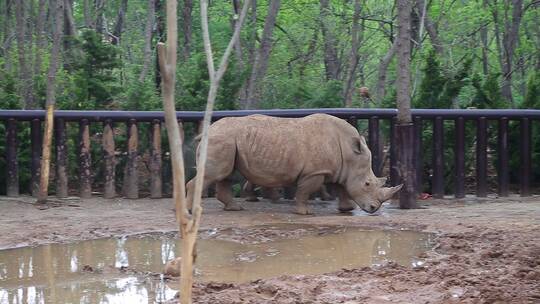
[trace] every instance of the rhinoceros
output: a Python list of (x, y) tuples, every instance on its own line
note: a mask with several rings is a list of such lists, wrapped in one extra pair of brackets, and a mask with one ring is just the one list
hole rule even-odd
[[(383, 187), (386, 179), (376, 177), (371, 168), (371, 153), (363, 136), (352, 126), (343, 120), (326, 114), (314, 114), (301, 118), (280, 118), (261, 115), (253, 115), (242, 117), (230, 117), (219, 120), (210, 126), (209, 135), (208, 155), (204, 179), (203, 189), (216, 182), (216, 198), (224, 204), (224, 210), (242, 210), (242, 206), (233, 200), (231, 175), (236, 168), (250, 183), (270, 188), (296, 185), (295, 199), (296, 203), (296, 213), (305, 215), (311, 213), (306, 203), (310, 194), (320, 189), (323, 184), (334, 184), (337, 188), (339, 200), (338, 209), (343, 212), (351, 210), (355, 207), (351, 200), (367, 213), (375, 213), (383, 203), (401, 189), (401, 185), (393, 187)], [(195, 178), (187, 183), (187, 203), (190, 210), (193, 197)]]

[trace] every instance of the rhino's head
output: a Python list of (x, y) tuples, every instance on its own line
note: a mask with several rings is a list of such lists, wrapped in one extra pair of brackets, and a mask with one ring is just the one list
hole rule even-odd
[(355, 138), (352, 147), (352, 151), (342, 151), (346, 169), (346, 180), (345, 187), (350, 197), (360, 208), (369, 213), (374, 213), (381, 207), (382, 203), (388, 200), (401, 189), (402, 185), (391, 187), (384, 187), (387, 178), (377, 178), (373, 172), (371, 165), (371, 153), (365, 141), (364, 137), (360, 136), (359, 138)]

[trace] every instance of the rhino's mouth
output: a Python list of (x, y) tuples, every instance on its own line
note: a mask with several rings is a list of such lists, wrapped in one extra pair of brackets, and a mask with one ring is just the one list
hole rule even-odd
[(378, 206), (377, 208), (367, 209), (362, 206), (364, 205), (357, 202), (357, 201), (351, 198), (351, 199), (358, 207), (364, 211), (369, 214), (373, 214), (377, 212), (382, 206), (382, 202), (378, 204)]

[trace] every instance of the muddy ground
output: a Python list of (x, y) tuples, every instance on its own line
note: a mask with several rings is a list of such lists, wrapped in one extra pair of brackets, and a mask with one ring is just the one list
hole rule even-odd
[[(254, 242), (283, 238), (294, 238), (299, 236), (252, 228), (261, 224), (282, 223), (302, 223), (316, 225), (339, 225), (361, 227), (372, 229), (408, 229), (437, 233), (435, 249), (426, 253), (426, 264), (413, 268), (394, 264), (356, 269), (346, 269), (322, 275), (290, 276), (259, 280), (243, 284), (197, 283), (194, 291), (196, 303), (540, 303), (540, 196), (524, 199), (516, 197), (495, 199), (427, 200), (422, 202), (423, 209), (400, 210), (388, 204), (375, 216), (368, 216), (360, 211), (345, 215), (337, 214), (335, 202), (312, 202), (314, 216), (301, 216), (293, 214), (294, 206), (288, 200), (274, 205), (266, 201), (244, 204), (246, 211), (224, 212), (218, 202), (213, 199), (205, 200), (202, 230), (230, 231), (220, 235), (233, 241)], [(130, 234), (174, 231), (176, 227), (171, 199), (107, 200), (97, 198), (86, 200), (75, 199), (54, 202), (47, 208), (36, 208), (31, 198), (2, 198), (0, 200), (0, 249), (42, 244), (64, 242)]]

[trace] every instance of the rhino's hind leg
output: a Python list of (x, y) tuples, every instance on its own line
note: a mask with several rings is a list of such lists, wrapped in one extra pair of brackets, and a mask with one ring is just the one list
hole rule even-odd
[(231, 188), (233, 183), (227, 179), (217, 182), (216, 187), (216, 198), (224, 204), (224, 210), (229, 211), (239, 211), (245, 209), (241, 205), (234, 201), (234, 200)]
[(296, 213), (304, 215), (312, 214), (307, 204), (310, 194), (320, 189), (320, 188), (324, 182), (324, 176), (320, 175), (313, 176), (308, 176), (299, 180), (296, 193), (296, 201), (297, 209)]
[(243, 186), (243, 191), (246, 198), (245, 200), (249, 202), (258, 202), (259, 200), (256, 195), (255, 190), (255, 185), (248, 181), (246, 181)]
[(343, 186), (336, 186), (336, 189), (338, 193), (338, 199), (339, 197), (338, 206), (338, 210), (341, 212), (349, 212), (355, 209), (355, 207), (354, 203), (352, 203), (350, 198)]

